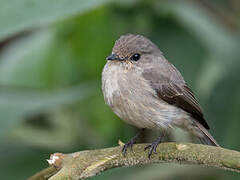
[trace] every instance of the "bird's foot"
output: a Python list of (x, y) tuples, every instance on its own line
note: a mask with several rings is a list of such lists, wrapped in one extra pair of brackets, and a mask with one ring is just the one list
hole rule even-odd
[(137, 143), (136, 142), (139, 137), (143, 131), (145, 129), (143, 129), (137, 133), (134, 137), (129, 140), (131, 141), (129, 141), (125, 144), (124, 145), (122, 149), (122, 152), (124, 156), (126, 155), (128, 147), (129, 149), (129, 146), (132, 152), (133, 145)]
[(132, 152), (132, 150), (133, 144), (137, 143), (135, 142), (137, 141), (133, 138), (125, 144), (124, 145), (122, 149), (122, 152), (125, 157), (128, 147), (129, 149), (129, 146)]
[(147, 145), (144, 149), (145, 150), (149, 149), (148, 156), (149, 160), (151, 157), (152, 153), (156, 153), (157, 146), (161, 143), (161, 141), (162, 137), (158, 137), (156, 141), (155, 141), (151, 144)]

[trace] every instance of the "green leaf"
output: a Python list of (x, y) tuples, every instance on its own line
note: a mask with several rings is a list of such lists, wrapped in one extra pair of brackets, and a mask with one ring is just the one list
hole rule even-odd
[(1, 54), (0, 59), (0, 84), (8, 86), (17, 86), (32, 87), (36, 88), (41, 87), (46, 87), (46, 78), (44, 78), (44, 74), (47, 74), (53, 60), (48, 57), (51, 52), (52, 48), (54, 44), (54, 33), (51, 31), (44, 31), (42, 32), (34, 33), (27, 37), (23, 38), (12, 44)]
[(0, 89), (0, 100), (1, 98), (0, 105), (1, 122), (0, 131), (0, 137), (8, 131), (12, 127), (15, 125), (27, 115), (33, 113), (39, 113), (44, 111), (48, 111), (50, 108), (54, 108), (58, 107), (62, 105), (67, 105), (76, 103), (92, 95), (96, 88), (94, 83), (86, 83), (77, 87), (49, 92), (44, 92), (33, 90), (22, 90)]
[(172, 12), (180, 23), (186, 27), (192, 33), (211, 51), (219, 53), (224, 53), (230, 49), (234, 49), (235, 50), (238, 43), (239, 37), (238, 39), (238, 34), (231, 33), (228, 29), (221, 24), (208, 12), (204, 9), (200, 7), (194, 2), (189, 1), (177, 2), (172, 2), (170, 1), (165, 3), (158, 3), (155, 7), (156, 11), (159, 11), (159, 8), (164, 11)]
[(199, 89), (199, 93), (205, 98), (209, 98), (208, 96), (216, 85), (216, 84), (220, 82), (222, 78), (226, 76), (232, 68), (236, 66), (239, 60), (240, 55), (239, 50), (240, 43), (239, 32), (234, 32), (230, 31), (227, 27), (220, 23), (218, 21), (215, 17), (195, 2), (191, 1), (186, 1), (174, 3), (169, 1), (170, 2), (162, 3), (157, 2), (157, 4), (154, 8), (159, 12), (159, 8), (167, 12), (172, 12), (176, 18), (184, 27), (188, 29), (190, 33), (194, 34), (198, 39), (204, 45), (208, 52), (208, 55), (200, 71), (201, 71), (196, 82), (198, 83), (196, 89)]
[(12, 1), (6, 0), (0, 0), (0, 41), (10, 36), (19, 32), (41, 26), (50, 24), (67, 18), (90, 10), (106, 3), (109, 0), (44, 0), (38, 1), (40, 0), (10, 0)]
[(68, 87), (74, 85), (79, 84), (79, 80), (77, 83), (75, 79), (81, 77), (78, 75), (79, 69), (76, 69), (74, 58), (68, 47), (64, 42), (59, 42), (60, 38), (56, 34), (56, 30), (45, 30), (38, 32), (34, 33), (17, 41), (6, 48), (0, 56), (0, 85), (9, 86), (16, 86), (36, 88), (47, 89), (52, 89), (62, 87)]

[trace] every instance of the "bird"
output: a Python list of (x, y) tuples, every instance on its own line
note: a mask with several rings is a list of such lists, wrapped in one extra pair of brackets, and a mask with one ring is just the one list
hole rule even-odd
[(156, 149), (162, 138), (165, 133), (175, 128), (180, 128), (188, 132), (199, 139), (201, 143), (214, 146), (220, 146), (209, 132), (209, 126), (203, 115), (203, 112), (193, 92), (187, 85), (178, 69), (165, 58), (159, 48), (150, 40), (142, 35), (134, 34), (127, 34), (121, 36), (116, 40), (110, 55), (106, 57), (107, 62), (104, 67), (102, 73), (102, 90), (105, 102), (120, 119), (133, 126), (141, 130), (123, 146), (122, 153), (125, 155), (129, 147), (133, 147), (139, 137), (145, 129), (160, 131), (161, 135), (152, 143), (144, 148), (149, 149), (148, 156), (150, 158), (153, 152), (156, 153)]

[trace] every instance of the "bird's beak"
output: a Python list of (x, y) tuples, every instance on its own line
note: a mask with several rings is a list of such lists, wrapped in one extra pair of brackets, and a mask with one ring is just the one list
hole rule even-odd
[(109, 55), (106, 59), (107, 60), (121, 60), (119, 61), (124, 60), (122, 59), (116, 55), (114, 54)]

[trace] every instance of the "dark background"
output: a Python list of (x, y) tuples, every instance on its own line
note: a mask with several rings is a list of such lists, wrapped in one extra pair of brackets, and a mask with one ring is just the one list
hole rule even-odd
[[(0, 166), (0, 179), (16, 180), (25, 179), (40, 170), (48, 166), (46, 161), (51, 153), (56, 152), (68, 153), (81, 150), (109, 147), (118, 145), (119, 138), (125, 143), (137, 131), (121, 121), (111, 111), (104, 102), (101, 90), (101, 71), (106, 61), (105, 57), (110, 54), (114, 42), (121, 34), (132, 33), (145, 35), (158, 45), (168, 60), (180, 70), (186, 81), (195, 93), (202, 106), (212, 134), (223, 147), (235, 150), (240, 150), (240, 38), (240, 0), (195, 0), (162, 1), (152, 0), (146, 1), (140, 0), (124, 1), (90, 0), (0, 0)], [(110, 170), (92, 179), (143, 179), (240, 179), (239, 175), (235, 173), (193, 166), (169, 164), (155, 164), (146, 166)], [(179, 138), (185, 135), (181, 132), (176, 132)]]

